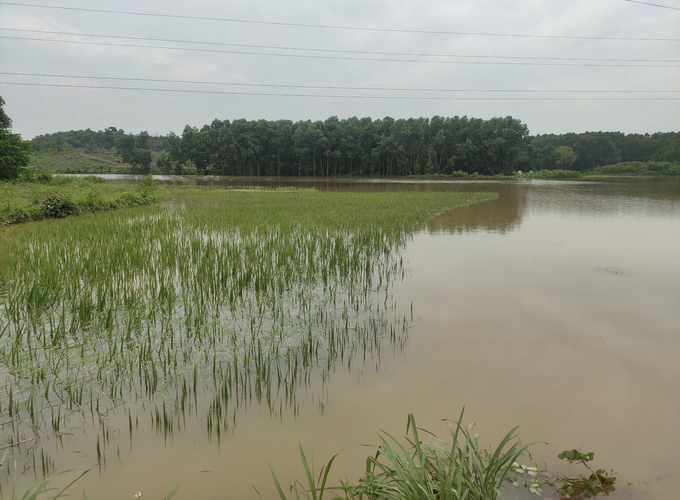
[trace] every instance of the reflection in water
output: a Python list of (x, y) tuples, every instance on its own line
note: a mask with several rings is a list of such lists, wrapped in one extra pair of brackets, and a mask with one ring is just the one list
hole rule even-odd
[[(169, 176), (155, 176), (165, 184), (179, 186), (202, 186), (213, 188), (293, 187), (326, 191), (376, 192), (387, 191), (456, 191), (463, 192), (494, 191), (500, 194), (499, 200), (442, 214), (427, 223), (427, 231), (455, 233), (480, 230), (502, 233), (518, 228), (527, 209), (544, 214), (553, 213), (559, 214), (568, 213), (591, 216), (625, 214), (637, 214), (653, 212), (673, 217), (677, 216), (678, 206), (677, 201), (680, 196), (680, 178), (674, 177), (644, 178), (603, 178), (583, 181), (519, 180), (415, 180), (399, 178), (389, 179), (372, 179), (350, 178), (346, 179), (202, 176), (191, 177)], [(103, 178), (116, 183), (132, 183), (141, 177), (130, 175), (102, 174)]]
[(522, 183), (499, 183), (491, 186), (485, 185), (484, 187), (498, 192), (501, 196), (496, 200), (472, 206), (464, 207), (438, 215), (426, 223), (426, 230), (430, 233), (456, 233), (482, 231), (495, 232), (502, 234), (520, 227), (523, 212), (526, 208), (526, 199), (528, 191), (527, 185)]

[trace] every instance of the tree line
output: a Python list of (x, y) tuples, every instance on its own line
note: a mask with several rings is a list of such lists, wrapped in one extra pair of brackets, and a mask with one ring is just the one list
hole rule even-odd
[(570, 148), (575, 157), (571, 169), (582, 171), (590, 170), (605, 165), (611, 165), (623, 162), (680, 162), (680, 132), (674, 132), (647, 134), (625, 134), (621, 132), (588, 132), (579, 134), (571, 133), (558, 135), (552, 134), (533, 136), (532, 143), (534, 154), (535, 169), (553, 169), (560, 158), (560, 148)]
[(512, 117), (485, 119), (462, 117), (442, 117), (401, 119), (339, 118), (333, 116), (323, 121), (216, 120), (200, 128), (186, 126), (182, 135), (150, 136), (147, 132), (128, 134), (114, 126), (98, 132), (90, 130), (63, 132), (38, 136), (32, 141), (34, 151), (62, 151), (68, 148), (115, 152), (138, 172), (181, 173), (189, 171), (200, 173), (226, 175), (335, 176), (363, 175), (375, 176), (432, 175), (450, 175), (459, 172), (484, 175), (510, 174), (518, 170), (569, 169), (584, 171), (604, 165), (634, 161), (680, 162), (680, 132), (645, 134), (626, 134), (619, 132), (591, 132), (530, 136), (526, 125)]

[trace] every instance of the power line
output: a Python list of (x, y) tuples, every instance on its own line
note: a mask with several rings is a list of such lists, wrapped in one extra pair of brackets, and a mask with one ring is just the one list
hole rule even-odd
[(86, 45), (154, 49), (188, 51), (193, 52), (265, 56), (314, 59), (329, 60), (346, 60), (412, 63), (443, 64), (505, 65), (550, 66), (585, 67), (675, 67), (678, 65), (660, 64), (643, 64), (637, 63), (615, 64), (611, 63), (607, 64), (586, 62), (582, 63), (562, 63), (519, 61), (472, 61), (405, 59), (360, 57), (321, 55), (260, 52), (237, 50), (225, 50), (151, 45), (125, 44), (106, 42), (82, 41), (51, 39), (28, 37), (20, 37), (0, 35), (0, 39), (5, 39)]
[(565, 35), (548, 35), (474, 32), (428, 30), (368, 27), (282, 22), (199, 16), (145, 12), (124, 11), (100, 9), (57, 6), (8, 2), (0, 2), (0, 5), (59, 10), (95, 13), (139, 16), (221, 22), (275, 26), (305, 28), (378, 32), (424, 34), (472, 36), (508, 37), (521, 38), (554, 39), (597, 40), (628, 41), (664, 41), (679, 42), (678, 38), (613, 37)]
[(57, 84), (18, 82), (0, 82), (1, 85), (65, 88), (91, 89), (100, 90), (118, 90), (175, 93), (206, 94), (250, 96), (295, 97), (320, 98), (361, 99), (406, 100), (436, 100), (440, 101), (447, 100), (474, 101), (671, 101), (680, 100), (680, 97), (553, 97), (462, 97), (458, 96), (450, 97), (428, 96), (390, 96), (356, 95), (303, 94), (223, 91), (180, 89), (147, 88), (139, 87), (98, 86), (88, 85)]
[(675, 10), (680, 10), (680, 8), (676, 7), (669, 6), (640, 1), (634, 0), (624, 0), (628, 2), (640, 4), (651, 6), (668, 9)]
[(89, 34), (70, 32), (8, 28), (0, 28), (0, 31), (6, 31), (27, 33), (48, 34), (97, 38), (176, 43), (198, 44), (203, 45), (267, 49), (304, 51), (328, 53), (339, 53), (420, 57), (437, 57), (495, 59), (542, 60), (584, 61), (603, 62), (658, 62), (667, 63), (680, 62), (680, 60), (656, 59), (632, 59), (598, 58), (554, 57), (530, 56), (507, 56), (443, 54), (396, 52), (369, 51), (338, 49), (330, 49), (247, 44), (193, 40), (141, 37), (115, 35)]
[(36, 73), (6, 72), (0, 70), (0, 75), (17, 76), (25, 76), (47, 78), (60, 78), (106, 80), (157, 83), (191, 84), (254, 87), (287, 88), (327, 90), (374, 91), (415, 92), (477, 93), (550, 93), (554, 94), (567, 93), (605, 93), (624, 94), (667, 93), (680, 93), (680, 90), (559, 90), (537, 89), (452, 89), (418, 88), (368, 87), (334, 86), (310, 85), (264, 84), (263, 83), (211, 81), (179, 80), (173, 79), (139, 78), (81, 75), (67, 75)]

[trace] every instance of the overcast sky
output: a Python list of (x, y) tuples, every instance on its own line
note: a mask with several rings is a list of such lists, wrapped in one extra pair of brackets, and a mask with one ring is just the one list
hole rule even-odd
[[(136, 133), (146, 129), (150, 134), (180, 133), (186, 124), (199, 127), (216, 119), (324, 119), (332, 115), (406, 118), (456, 115), (486, 118), (511, 115), (527, 124), (532, 134), (614, 130), (640, 133), (680, 129), (680, 41), (605, 40), (464, 35), (335, 29), (60, 10), (6, 5), (0, 4), (0, 72), (234, 83), (406, 89), (600, 91), (625, 90), (676, 92), (623, 94), (445, 92), (314, 89), (44, 77), (0, 74), (0, 93), (6, 101), (5, 111), (13, 120), (13, 130), (27, 138), (56, 131), (89, 128), (97, 130), (112, 126)], [(617, 38), (680, 39), (680, 11), (620, 0), (431, 0), (423, 2), (401, 0), (299, 1), (221, 1), (38, 0), (42, 5), (302, 24), (455, 32)], [(200, 91), (308, 94), (301, 97), (19, 86), (7, 82), (195, 90)], [(512, 97), (604, 98), (676, 97), (676, 100), (596, 101), (506, 100)], [(82, 35), (104, 35), (206, 42), (210, 44), (87, 37)], [(202, 51), (96, 45), (89, 42), (193, 48)], [(398, 100), (366, 96), (452, 97), (447, 100)], [(239, 47), (223, 44), (237, 44), (318, 49), (314, 51)], [(36, 38), (85, 42), (80, 44), (5, 38)], [(680, 0), (660, 0), (652, 2), (680, 8)], [(320, 50), (416, 54), (399, 55), (317, 51)], [(68, 35), (11, 31), (32, 30), (73, 33)], [(256, 52), (279, 55), (234, 54), (224, 51)], [(502, 98), (498, 100), (464, 100), (460, 97)], [(627, 62), (588, 61), (584, 59), (622, 59)], [(293, 54), (317, 57), (289, 57)], [(346, 95), (365, 98), (332, 97)]]

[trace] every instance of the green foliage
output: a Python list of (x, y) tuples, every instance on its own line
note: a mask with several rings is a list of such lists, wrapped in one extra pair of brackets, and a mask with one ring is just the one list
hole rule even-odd
[(167, 157), (158, 158), (164, 172), (181, 172), (183, 167), (195, 168), (197, 172), (226, 175), (341, 176), (364, 175), (377, 176), (426, 175), (455, 175), (478, 173), (484, 175), (510, 174), (528, 161), (529, 140), (527, 127), (518, 120), (509, 117), (486, 120), (464, 117), (439, 117), (398, 120), (388, 117), (376, 120), (355, 117), (343, 120), (333, 116), (323, 121), (277, 121), (217, 120), (200, 128), (186, 126), (181, 137), (170, 135), (163, 140)]
[(518, 174), (519, 177), (524, 178), (551, 179), (577, 179), (583, 177), (583, 175), (581, 172), (570, 170), (541, 170), (533, 172), (525, 172), (521, 174)]
[[(118, 155), (133, 165), (134, 173), (148, 174), (154, 166), (160, 173), (273, 176), (377, 176), (432, 175), (461, 176), (475, 174), (486, 176), (509, 175), (518, 170), (571, 170), (584, 171), (620, 162), (680, 162), (680, 132), (645, 134), (625, 134), (618, 132), (595, 132), (539, 135), (531, 138), (526, 125), (511, 117), (486, 120), (466, 117), (443, 117), (399, 119), (388, 117), (374, 120), (370, 117), (342, 119), (332, 116), (323, 121), (216, 120), (199, 128), (186, 125), (180, 137), (173, 134), (151, 137), (146, 131), (136, 135), (111, 127), (103, 131), (81, 130), (42, 135), (33, 139), (33, 152), (54, 154), (67, 160), (58, 172), (69, 173), (101, 172), (120, 173), (121, 168), (110, 161), (103, 161), (107, 156)], [(80, 166), (90, 158), (90, 165), (101, 159), (97, 166)]]
[(594, 169), (591, 173), (595, 175), (680, 175), (680, 163), (662, 162), (627, 162), (610, 165), (605, 165)]
[(22, 140), (20, 135), (11, 133), (11, 127), (12, 121), (6, 114), (3, 107), (5, 103), (4, 99), (0, 96), (0, 181), (15, 179), (20, 175), (23, 170), (29, 163), (30, 142)]
[(102, 179), (95, 177), (75, 178), (55, 176), (39, 172), (37, 176), (27, 172), (21, 182), (10, 184), (0, 184), (0, 225), (8, 225), (53, 218), (60, 218), (98, 211), (152, 204), (158, 202), (161, 196), (160, 190), (153, 179), (143, 179), (137, 186), (131, 187), (104, 185)]
[(0, 130), (0, 181), (7, 180), (16, 179), (29, 162), (30, 142), (22, 140), (20, 134), (13, 134), (6, 130)]
[(576, 155), (576, 159), (571, 168), (580, 171), (592, 170), (598, 167), (620, 163), (637, 162), (680, 162), (680, 132), (669, 132), (649, 134), (626, 134), (619, 132), (587, 132), (579, 134), (571, 133), (559, 135), (549, 134), (535, 136), (532, 140), (533, 149), (537, 153), (534, 162), (535, 168), (546, 169), (561, 168), (555, 165), (555, 159), (554, 155), (557, 148), (562, 146), (571, 148)]
[(117, 136), (115, 140), (116, 150), (121, 157), (123, 162), (131, 164), (133, 168), (133, 173), (149, 174), (151, 170), (152, 158), (151, 150), (149, 144), (149, 134), (146, 132), (142, 132), (136, 136), (132, 134), (122, 135)]
[[(418, 429), (413, 414), (408, 417), (405, 444), (384, 431), (379, 435), (380, 445), (375, 446), (375, 454), (366, 458), (366, 474), (355, 484), (343, 483), (339, 486), (326, 487), (326, 480), (335, 456), (323, 467), (317, 479), (307, 461), (301, 446), (300, 452), (307, 481), (306, 485), (299, 481), (293, 483), (289, 489), (296, 499), (321, 500), (324, 490), (342, 491), (345, 499), (389, 500), (429, 500), (433, 499), (450, 500), (494, 500), (500, 497), (500, 488), (507, 476), (509, 467), (529, 448), (518, 445), (516, 432), (518, 427), (513, 428), (493, 450), (480, 448), (478, 435), (471, 433), (472, 426), (467, 427), (462, 424), (464, 409), (457, 420), (450, 424), (450, 443), (441, 442), (432, 433)], [(272, 470), (272, 475), (281, 500), (288, 499)], [(433, 442), (420, 441), (419, 431), (427, 432), (436, 438)]]
[(601, 494), (608, 494), (616, 490), (614, 486), (616, 479), (611, 471), (608, 473), (603, 469), (594, 470), (587, 464), (594, 459), (594, 452), (582, 453), (575, 449), (564, 451), (557, 456), (562, 460), (565, 460), (571, 463), (580, 463), (591, 473), (587, 476), (581, 476), (577, 478), (565, 476), (565, 475), (558, 476), (558, 480), (563, 484), (557, 488), (557, 493), (563, 495), (567, 495), (572, 498), (591, 498)]
[(32, 147), (34, 152), (42, 152), (56, 154), (77, 150), (93, 153), (100, 153), (104, 151), (111, 151), (115, 144), (115, 139), (125, 132), (114, 127), (109, 127), (105, 130), (96, 132), (89, 129), (75, 131), (61, 132), (36, 136), (32, 141)]
[(557, 170), (570, 170), (577, 158), (574, 152), (571, 147), (565, 146), (560, 146), (555, 149), (555, 166)]
[(0, 130), (7, 130), (11, 129), (12, 122), (8, 115), (5, 112), (3, 108), (6, 103), (4, 99), (0, 95)]

